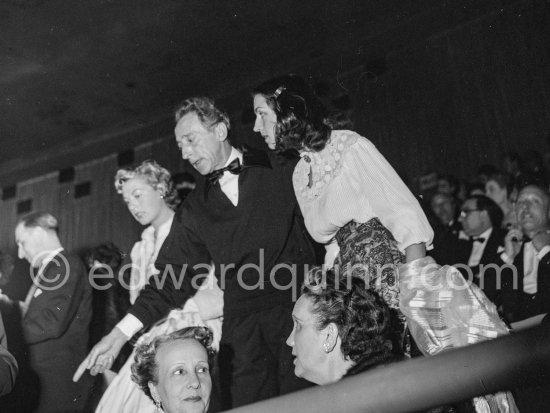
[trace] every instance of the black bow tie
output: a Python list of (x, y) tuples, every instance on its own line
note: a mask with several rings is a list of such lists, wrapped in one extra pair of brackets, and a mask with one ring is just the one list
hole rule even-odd
[(483, 237), (470, 237), (470, 242), (478, 242), (483, 243), (485, 240), (485, 238)]
[(206, 177), (212, 185), (216, 184), (224, 173), (227, 171), (233, 174), (238, 174), (243, 171), (243, 167), (241, 166), (239, 158), (236, 158), (225, 167), (214, 171), (206, 175)]

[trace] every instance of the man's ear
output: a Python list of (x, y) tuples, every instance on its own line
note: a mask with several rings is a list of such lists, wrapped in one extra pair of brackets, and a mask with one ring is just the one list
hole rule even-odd
[(221, 142), (225, 141), (227, 139), (228, 135), (228, 130), (226, 124), (222, 122), (219, 122), (214, 128), (215, 135), (217, 140)]

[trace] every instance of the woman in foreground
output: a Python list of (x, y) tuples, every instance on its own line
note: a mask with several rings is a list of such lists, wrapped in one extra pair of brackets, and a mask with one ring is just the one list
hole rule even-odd
[(135, 360), (132, 366), (132, 379), (153, 402), (158, 412), (175, 413), (208, 413), (212, 383), (210, 372), (214, 363), (215, 351), (212, 347), (213, 334), (207, 327), (188, 327), (169, 334), (155, 337), (151, 343), (141, 345), (136, 349)]

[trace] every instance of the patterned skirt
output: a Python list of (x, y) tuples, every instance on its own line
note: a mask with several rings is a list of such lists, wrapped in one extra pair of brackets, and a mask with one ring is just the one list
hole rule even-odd
[(397, 243), (390, 231), (382, 224), (378, 218), (374, 218), (364, 223), (359, 223), (352, 221), (347, 224), (338, 231), (335, 237), (340, 249), (339, 254), (334, 263), (334, 270), (338, 271), (340, 275), (349, 275), (362, 278), (369, 289), (378, 293), (392, 310), (394, 319), (393, 338), (394, 345), (402, 350), (404, 346), (405, 320), (399, 309), (399, 287), (398, 266), (405, 262), (405, 258), (398, 248)]
[(335, 266), (341, 274), (348, 274), (358, 277), (363, 278), (368, 286), (379, 294), (391, 308), (399, 309), (399, 298), (398, 265), (404, 262), (404, 256), (397, 247), (397, 243), (389, 230), (383, 226), (378, 218), (374, 218), (365, 223), (349, 222), (337, 232), (336, 239), (340, 248), (340, 252), (335, 262)]

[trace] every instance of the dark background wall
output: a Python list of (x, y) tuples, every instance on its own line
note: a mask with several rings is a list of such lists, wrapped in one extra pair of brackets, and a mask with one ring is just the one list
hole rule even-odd
[[(305, 50), (303, 60), (295, 63), (295, 72), (308, 75), (319, 88), (327, 102), (348, 102), (356, 130), (373, 141), (399, 172), (414, 187), (415, 178), (430, 171), (455, 173), (458, 177), (470, 178), (479, 164), (490, 163), (498, 166), (504, 151), (534, 149), (544, 153), (549, 152), (550, 118), (550, 32), (548, 3), (544, 1), (500, 1), (497, 7), (471, 13), (472, 2), (462, 16), (460, 8), (449, 9), (449, 15), (421, 16), (405, 24), (381, 29), (364, 41), (364, 46), (351, 50), (336, 47), (320, 56)], [(117, 154), (75, 166), (74, 180), (59, 184), (57, 172), (17, 183), (15, 196), (0, 203), (0, 249), (16, 254), (13, 230), (18, 218), (18, 202), (31, 200), (31, 210), (49, 210), (61, 220), (61, 238), (67, 248), (81, 250), (110, 239), (127, 252), (139, 237), (140, 230), (114, 190), (112, 180), (118, 166)], [(222, 104), (229, 108), (233, 119), (232, 137), (237, 141), (262, 146), (261, 139), (252, 132), (250, 87), (277, 72), (272, 73), (266, 73), (264, 78), (247, 79), (251, 84), (242, 84), (239, 93), (219, 97)], [(174, 172), (185, 169), (168, 127), (162, 131), (151, 131), (151, 142), (135, 147), (134, 160), (154, 159)], [(90, 182), (89, 194), (75, 199), (75, 185)]]

